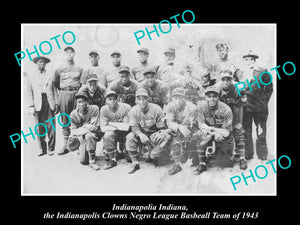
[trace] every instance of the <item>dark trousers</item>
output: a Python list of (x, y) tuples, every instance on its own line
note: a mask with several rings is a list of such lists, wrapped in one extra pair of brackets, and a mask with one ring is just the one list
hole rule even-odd
[(266, 139), (266, 135), (267, 129), (266, 125), (268, 116), (268, 112), (247, 112), (244, 108), (243, 121), (243, 126), (245, 130), (245, 151), (246, 159), (249, 159), (253, 157), (254, 151), (253, 147), (252, 130), (252, 126), (253, 120), (256, 127), (257, 140), (256, 141), (256, 152), (259, 159), (265, 159), (268, 154), (268, 151)]
[[(60, 113), (65, 113), (69, 115), (70, 115), (73, 110), (74, 110), (76, 105), (75, 98), (77, 91), (72, 91), (60, 90), (60, 92), (58, 98), (58, 104)], [(67, 126), (62, 128), (64, 137), (64, 144), (66, 147), (70, 134), (70, 126)], [(63, 116), (62, 114), (61, 119), (62, 124), (68, 124), (69, 120), (64, 114)]]
[[(54, 111), (52, 111), (49, 105), (47, 98), (47, 94), (43, 93), (42, 96), (42, 106), (40, 111), (36, 112), (35, 117), (35, 122), (36, 124), (41, 123), (45, 124), (47, 128), (48, 144), (48, 151), (54, 151), (55, 145), (55, 132), (50, 122), (44, 122), (47, 120), (53, 117), (54, 117)], [(45, 140), (46, 135), (42, 137), (36, 135), (40, 151), (42, 152), (46, 152), (47, 150), (47, 144)], [(36, 131), (41, 135), (43, 135), (46, 131), (45, 132), (45, 127), (41, 125), (37, 126)], [(55, 126), (56, 122), (55, 120), (52, 120), (53, 125)]]

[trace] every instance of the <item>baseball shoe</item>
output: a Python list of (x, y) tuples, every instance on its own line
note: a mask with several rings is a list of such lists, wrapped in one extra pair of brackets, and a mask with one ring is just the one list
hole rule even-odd
[(132, 164), (132, 165), (129, 171), (127, 172), (130, 174), (131, 174), (140, 169), (140, 165), (136, 163)]
[(173, 175), (181, 171), (182, 169), (182, 167), (178, 164), (174, 164), (173, 166), (168, 172), (169, 175)]
[(111, 160), (107, 162), (103, 169), (105, 170), (115, 167), (117, 164), (118, 163), (114, 160)]
[(199, 175), (204, 171), (206, 170), (206, 165), (204, 164), (199, 164), (197, 168), (195, 169), (193, 173), (195, 174), (193, 175)]

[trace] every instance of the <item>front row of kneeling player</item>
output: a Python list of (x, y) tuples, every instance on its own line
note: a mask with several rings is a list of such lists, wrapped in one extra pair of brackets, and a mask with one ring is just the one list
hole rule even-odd
[[(129, 173), (133, 173), (140, 169), (139, 159), (144, 158), (146, 162), (152, 162), (154, 165), (159, 166), (174, 162), (174, 164), (168, 172), (171, 176), (182, 170), (181, 164), (185, 162), (188, 158), (192, 158), (193, 165), (197, 166), (193, 173), (197, 175), (206, 170), (208, 164), (214, 164), (221, 167), (231, 167), (234, 161), (233, 156), (234, 142), (233, 133), (233, 114), (231, 108), (226, 104), (219, 100), (219, 91), (217, 87), (211, 86), (205, 90), (205, 100), (199, 102), (197, 106), (190, 102), (185, 100), (185, 90), (181, 88), (175, 88), (172, 92), (172, 101), (166, 106), (164, 110), (156, 104), (150, 103), (147, 89), (141, 88), (136, 91), (136, 105), (132, 107), (125, 103), (117, 102), (117, 94), (113, 91), (108, 91), (105, 96), (106, 100), (106, 105), (101, 108), (100, 113), (97, 106), (93, 105), (88, 105), (86, 93), (81, 92), (77, 93), (76, 98), (77, 107), (71, 114), (71, 134), (68, 149), (73, 150), (78, 149), (80, 160), (82, 164), (89, 164), (94, 170), (99, 170), (100, 166), (96, 162), (95, 152), (96, 148), (96, 143), (103, 138), (103, 148), (107, 162), (103, 169), (109, 169), (117, 165), (117, 156), (123, 155), (127, 160), (132, 162)], [(240, 169), (247, 169), (247, 164), (243, 157), (240, 161)]]

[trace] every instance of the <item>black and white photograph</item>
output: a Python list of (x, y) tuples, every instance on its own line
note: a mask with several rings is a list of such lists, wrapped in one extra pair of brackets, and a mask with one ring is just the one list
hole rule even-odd
[[(59, 195), (66, 196), (113, 195), (132, 196), (277, 196), (277, 124), (277, 73), (273, 68), (277, 66), (277, 23), (167, 23), (152, 22), (132, 24), (104, 23), (94, 24), (82, 23), (67, 24), (43, 23), (21, 23), (21, 51), (15, 55), (16, 66), (21, 65), (21, 133), (10, 136), (12, 149), (17, 144), (21, 144), (21, 196), (44, 196)], [(292, 73), (294, 64), (286, 63), (286, 73)], [(287, 166), (286, 159), (282, 159), (282, 167)]]

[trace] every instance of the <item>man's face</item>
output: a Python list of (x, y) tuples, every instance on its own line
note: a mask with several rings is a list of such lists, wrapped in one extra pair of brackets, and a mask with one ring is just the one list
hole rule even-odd
[(98, 54), (92, 53), (89, 55), (89, 59), (91, 63), (93, 66), (97, 66), (98, 65), (98, 61), (100, 57), (99, 58)]
[(107, 104), (109, 108), (114, 108), (117, 104), (117, 97), (114, 95), (109, 95), (106, 99), (106, 104)]
[(73, 50), (69, 49), (65, 51), (66, 59), (68, 61), (72, 61), (73, 60), (75, 56), (75, 52)]
[(127, 84), (129, 81), (129, 73), (127, 72), (121, 72), (120, 75), (120, 80), (122, 84)]
[(221, 60), (226, 60), (228, 56), (228, 49), (223, 47), (221, 47), (217, 49), (217, 52)]
[(110, 57), (112, 57), (112, 62), (114, 66), (119, 67), (121, 64), (121, 55), (117, 54), (114, 54)]
[(45, 60), (41, 58), (41, 60), (40, 58), (37, 62), (37, 66), (40, 71), (43, 71), (44, 70), (46, 65), (46, 61)]
[(175, 54), (170, 52), (166, 52), (165, 55), (165, 60), (167, 64), (169, 63), (173, 63), (173, 62), (175, 58)]
[(96, 80), (92, 80), (87, 82), (87, 86), (90, 92), (93, 93), (96, 91), (97, 85), (97, 81)]
[(146, 108), (148, 106), (149, 98), (146, 96), (137, 96), (136, 99), (136, 104), (139, 105), (140, 109), (142, 109), (142, 110)]
[(182, 108), (183, 104), (184, 106), (185, 100), (184, 96), (180, 95), (176, 95), (172, 97), (172, 99), (174, 103), (177, 107), (178, 108)]
[(76, 104), (77, 102), (77, 108), (79, 108), (82, 112), (82, 110), (86, 110), (87, 106), (87, 102), (85, 98), (79, 98), (81, 97), (78, 98)]
[(205, 99), (208, 104), (209, 107), (213, 107), (217, 104), (218, 100), (218, 94), (213, 92), (210, 92), (205, 95)]
[(155, 74), (151, 73), (148, 73), (143, 76), (145, 76), (146, 84), (148, 87), (153, 87), (155, 83)]
[(245, 57), (244, 60), (244, 62), (247, 68), (252, 69), (254, 66), (256, 60), (252, 57)]
[(140, 51), (138, 54), (139, 61), (142, 63), (143, 63), (147, 62), (148, 58), (148, 54), (144, 52)]
[(232, 78), (230, 77), (222, 77), (221, 80), (221, 85), (224, 90), (228, 90), (230, 86), (232, 83)]

